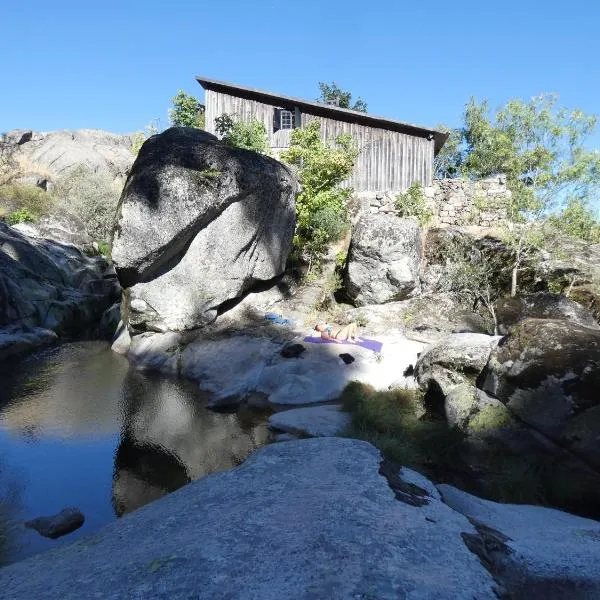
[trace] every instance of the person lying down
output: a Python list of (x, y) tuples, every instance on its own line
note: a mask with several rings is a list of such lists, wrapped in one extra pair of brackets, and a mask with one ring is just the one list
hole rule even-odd
[(364, 341), (359, 337), (357, 336), (358, 330), (358, 325), (354, 322), (344, 326), (338, 326), (320, 322), (315, 325), (314, 330), (320, 333), (321, 338), (337, 342), (347, 342), (354, 343)]

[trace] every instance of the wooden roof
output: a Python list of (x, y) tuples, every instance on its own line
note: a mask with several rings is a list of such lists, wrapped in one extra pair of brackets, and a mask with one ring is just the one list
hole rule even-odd
[(198, 75), (196, 79), (203, 88), (220, 92), (250, 100), (253, 100), (279, 107), (292, 108), (296, 106), (301, 110), (319, 116), (399, 132), (414, 136), (431, 138), (435, 139), (435, 154), (437, 155), (450, 134), (433, 129), (373, 115), (357, 111), (260, 90), (203, 77)]

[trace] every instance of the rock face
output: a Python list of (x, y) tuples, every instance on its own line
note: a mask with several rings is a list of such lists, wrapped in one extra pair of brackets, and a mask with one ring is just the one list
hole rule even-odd
[(9, 342), (3, 346), (2, 357), (25, 350), (29, 339), (34, 346), (59, 336), (78, 337), (85, 336), (95, 329), (106, 309), (119, 299), (120, 289), (114, 271), (102, 257), (87, 257), (74, 247), (63, 245), (53, 241), (29, 238), (0, 222), (0, 326), (5, 334), (3, 338)]
[[(234, 405), (262, 398), (274, 405), (302, 405), (335, 400), (350, 381), (357, 380), (382, 389), (392, 386), (404, 386), (408, 380), (401, 375), (407, 367), (415, 362), (417, 353), (423, 348), (423, 344), (401, 338), (379, 337), (384, 346), (380, 355), (355, 345), (305, 343), (306, 351), (297, 359), (283, 358), (280, 353), (285, 344), (268, 338), (272, 331), (259, 336), (249, 335), (230, 335), (213, 340), (211, 335), (200, 335), (191, 342), (185, 334), (170, 332), (162, 334), (146, 333), (134, 336), (126, 356), (138, 368), (158, 371), (174, 376), (180, 376), (198, 383), (200, 389), (210, 394), (211, 402), (216, 405)], [(339, 356), (340, 348), (351, 349), (355, 361), (346, 365)]]
[(239, 468), (197, 481), (111, 524), (91, 537), (1, 569), (0, 582), (4, 595), (13, 599), (107, 596), (115, 598), (223, 598), (261, 600), (288, 598), (374, 598), (383, 599), (494, 598), (495, 581), (463, 541), (462, 533), (477, 534), (467, 519), (441, 502), (433, 484), (410, 470), (396, 471), (395, 483), (405, 489), (403, 499), (418, 499), (420, 506), (397, 500), (385, 477), (379, 473), (381, 458), (377, 450), (365, 442), (333, 438), (324, 438), (271, 445), (257, 452)]
[(79, 218), (64, 211), (60, 211), (54, 210), (52, 214), (42, 216), (34, 223), (22, 223), (13, 226), (13, 229), (18, 231), (30, 237), (45, 239), (51, 239), (58, 243), (76, 246), (77, 248), (89, 251), (93, 251), (93, 247), (92, 240), (87, 232), (85, 225)]
[(493, 350), (483, 375), (483, 389), (502, 401), (519, 418), (551, 438), (567, 446), (600, 468), (600, 408), (598, 392), (600, 388), (600, 331), (566, 321), (535, 319), (527, 319), (514, 328)]
[(385, 214), (364, 215), (359, 221), (353, 233), (349, 251), (345, 282), (346, 293), (357, 306), (386, 303), (407, 298), (419, 285), (419, 269), (421, 258), (421, 236), (419, 222), (413, 218), (401, 218)]
[(477, 333), (457, 333), (446, 337), (431, 346), (420, 355), (415, 367), (415, 376), (421, 388), (443, 403), (443, 409), (449, 425), (465, 426), (470, 418), (480, 409), (481, 398), (475, 387), (476, 380), (486, 365), (493, 347), (497, 344), (499, 338)]
[(249, 151), (226, 147), (204, 131), (188, 128), (172, 128), (147, 140), (143, 146), (129, 176), (120, 201), (112, 254), (121, 283), (128, 288), (123, 314), (127, 324), (138, 330), (164, 331), (193, 329), (215, 320), (220, 305), (242, 295), (256, 282), (270, 279), (282, 273), (290, 250), (295, 223), (295, 197), (297, 183), (290, 170), (276, 161)]
[(503, 298), (497, 301), (496, 307), (500, 333), (505, 334), (516, 324), (526, 318), (555, 319), (563, 319), (581, 325), (598, 329), (599, 327), (592, 313), (587, 308), (563, 295), (546, 292), (541, 292), (520, 297), (514, 298)]
[(24, 523), (27, 528), (35, 529), (41, 535), (53, 539), (57, 538), (72, 532), (81, 527), (85, 520), (83, 513), (75, 508), (65, 508), (57, 514), (49, 517), (40, 517)]
[(94, 172), (105, 172), (115, 177), (124, 178), (135, 157), (131, 151), (131, 136), (113, 134), (99, 130), (87, 130), (44, 132), (35, 132), (28, 130), (12, 130), (5, 135), (5, 141), (15, 147), (14, 157), (18, 165), (21, 181), (46, 188), (50, 184), (79, 166), (84, 165)]
[(591, 599), (600, 595), (600, 571), (596, 560), (600, 543), (600, 523), (541, 507), (494, 504), (447, 486), (436, 487), (419, 473), (384, 462), (376, 449), (363, 441), (335, 438), (320, 438), (269, 445), (253, 454), (242, 466), (192, 483), (112, 523), (87, 538), (0, 569), (0, 585), (5, 597), (17, 600), (36, 598), (100, 597), (115, 598), (223, 598), (257, 600), (288, 598), (358, 598), (435, 600), (440, 599), (548, 598)]
[(339, 434), (350, 425), (350, 419), (347, 413), (342, 412), (339, 405), (326, 405), (324, 406), (308, 407), (289, 410), (273, 414), (269, 419), (269, 424), (274, 428), (287, 433), (296, 434), (305, 434), (314, 437), (326, 437), (335, 436)]
[(522, 505), (500, 504), (478, 498), (448, 485), (439, 485), (439, 490), (445, 503), (468, 518), (478, 531), (478, 536), (463, 535), (474, 551), (480, 555), (483, 561), (489, 562), (493, 571), (499, 574), (505, 589), (511, 598), (590, 599), (600, 597), (600, 567), (598, 561), (590, 561), (590, 556), (597, 556), (600, 551), (600, 523), (548, 508)]

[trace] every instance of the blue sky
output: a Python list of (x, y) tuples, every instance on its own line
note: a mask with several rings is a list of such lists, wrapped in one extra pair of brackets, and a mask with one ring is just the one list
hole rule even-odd
[[(46, 130), (87, 127), (127, 133), (142, 128), (156, 118), (166, 127), (170, 100), (179, 88), (202, 98), (202, 91), (193, 78), (197, 74), (314, 100), (318, 81), (333, 81), (367, 100), (371, 113), (429, 126), (442, 122), (457, 126), (468, 97), (487, 98), (494, 107), (513, 97), (529, 98), (542, 92), (558, 92), (561, 104), (600, 115), (600, 3), (593, 0), (414, 1), (372, 0), (368, 2), (313, 0), (283, 3), (264, 0), (247, 1), (113, 2), (30, 1), (8, 2), (1, 11), (3, 58), (0, 64), (0, 132), (19, 127)], [(595, 133), (591, 146), (600, 147), (600, 132)]]

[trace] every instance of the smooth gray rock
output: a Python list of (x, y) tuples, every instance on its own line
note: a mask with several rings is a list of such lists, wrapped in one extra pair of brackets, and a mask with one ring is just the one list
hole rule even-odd
[(314, 437), (325, 437), (336, 436), (349, 426), (350, 422), (349, 415), (341, 410), (340, 405), (324, 405), (326, 406), (306, 407), (276, 413), (270, 416), (269, 425), (274, 428), (288, 433), (297, 434), (305, 434)]
[(385, 214), (373, 214), (361, 217), (352, 234), (344, 282), (346, 291), (351, 300), (358, 306), (391, 302), (407, 298), (419, 285), (419, 271), (422, 250), (420, 226), (416, 218), (402, 218)]
[(131, 151), (131, 136), (114, 134), (105, 131), (88, 129), (69, 131), (41, 132), (18, 130), (6, 133), (6, 140), (15, 146), (15, 158), (20, 166), (20, 177), (25, 178), (36, 178), (40, 182), (48, 180), (53, 182), (60, 178), (79, 166), (84, 165), (94, 172), (104, 172), (116, 177), (124, 178), (135, 157)]
[(34, 529), (43, 536), (53, 539), (66, 535), (74, 531), (82, 526), (85, 520), (84, 514), (76, 508), (65, 508), (55, 515), (47, 517), (39, 517), (24, 523), (25, 527)]
[(30, 237), (50, 239), (61, 244), (68, 244), (91, 253), (93, 250), (93, 244), (91, 239), (87, 232), (85, 225), (79, 218), (63, 210), (53, 209), (51, 214), (42, 216), (34, 223), (25, 223), (14, 225), (12, 228)]
[(289, 169), (273, 159), (250, 151), (228, 147), (206, 132), (190, 128), (171, 128), (145, 142), (127, 180), (117, 211), (117, 221), (112, 248), (112, 257), (122, 284), (128, 288), (124, 313), (130, 326), (138, 330), (164, 331), (193, 329), (214, 321), (221, 304), (242, 295), (257, 282), (268, 280), (282, 273), (290, 250), (295, 224), (295, 196), (298, 181)]
[(456, 333), (443, 338), (426, 349), (420, 356), (415, 366), (415, 376), (420, 387), (425, 391), (431, 391), (437, 395), (443, 396), (444, 410), (446, 418), (449, 424), (465, 428), (471, 416), (477, 413), (480, 407), (480, 399), (475, 386), (476, 380), (487, 363), (491, 352), (500, 338), (478, 333)]
[(250, 600), (327, 598), (428, 599), (494, 599), (494, 581), (475, 555), (468, 550), (461, 536), (464, 532), (477, 534), (467, 519), (438, 500), (421, 485), (407, 481), (411, 474), (403, 468), (401, 481), (418, 486), (424, 502), (420, 508), (397, 500), (386, 479), (378, 473), (381, 460), (378, 450), (363, 441), (334, 438), (321, 438), (271, 445), (261, 449), (237, 469), (201, 479), (109, 525), (97, 533), (58, 550), (39, 555), (0, 570), (0, 586), (4, 596), (12, 600), (86, 598), (202, 599), (225, 598)]
[(488, 560), (512, 598), (537, 598), (575, 600), (600, 598), (600, 563), (597, 559), (600, 555), (600, 522), (552, 509), (536, 506), (501, 504), (481, 499), (448, 485), (438, 485), (445, 503), (474, 522), (500, 533), (506, 539), (502, 543), (489, 544), (493, 539), (484, 528), (480, 528), (480, 536), (483, 542), (488, 541), (487, 550), (482, 558)]
[(510, 332), (492, 352), (482, 377), (484, 390), (504, 403), (513, 414), (554, 440), (571, 449), (596, 466), (600, 468), (600, 420), (599, 416), (600, 362), (600, 331), (563, 320), (528, 319), (523, 321)]

